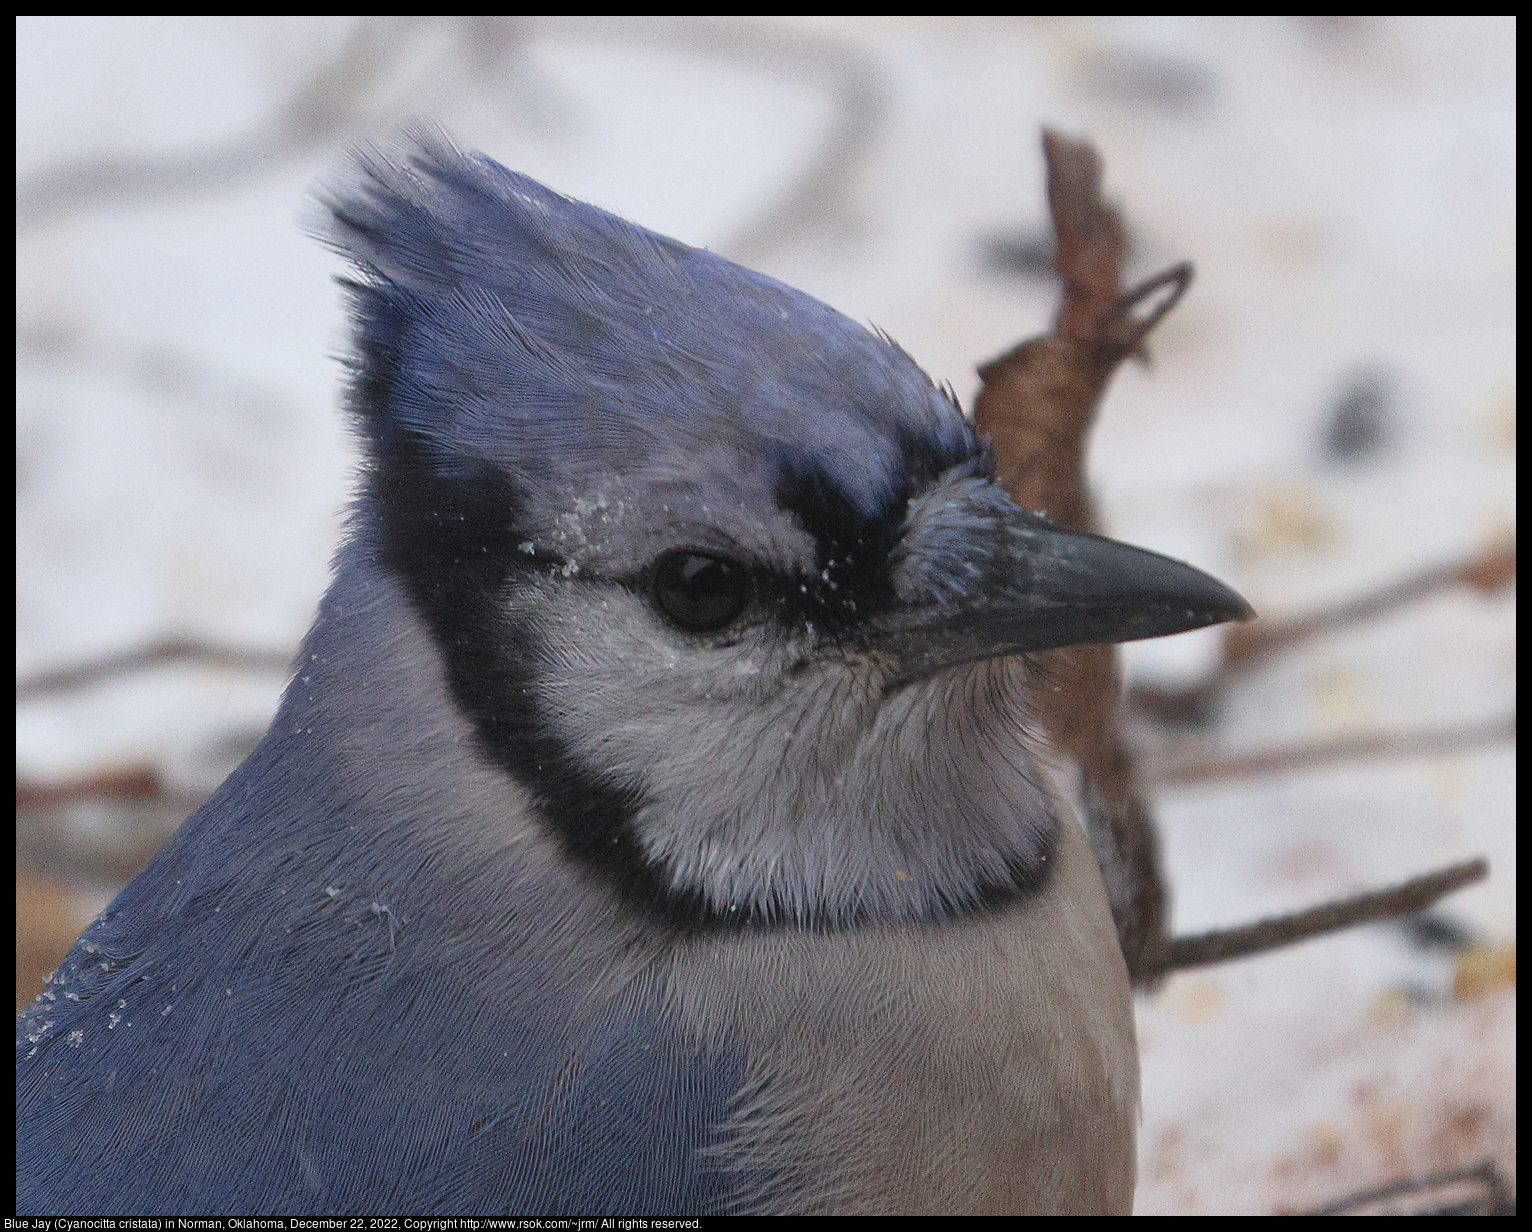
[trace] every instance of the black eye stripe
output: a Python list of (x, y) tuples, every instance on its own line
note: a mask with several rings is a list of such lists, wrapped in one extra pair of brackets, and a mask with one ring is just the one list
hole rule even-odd
[(656, 606), (665, 617), (678, 627), (690, 633), (716, 632), (737, 620), (748, 604), (753, 585), (750, 569), (730, 559), (681, 549), (662, 556), (655, 564), (651, 588)]

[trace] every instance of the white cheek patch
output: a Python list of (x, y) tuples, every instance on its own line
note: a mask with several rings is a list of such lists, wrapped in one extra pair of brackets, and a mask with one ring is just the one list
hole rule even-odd
[(535, 620), (548, 661), (537, 685), (546, 717), (571, 755), (604, 778), (632, 784), (645, 803), (633, 821), (634, 839), (677, 893), (701, 895), (714, 909), (774, 917), (875, 915), (917, 919), (973, 898), (979, 886), (1005, 883), (1018, 867), (1041, 857), (1054, 824), (1050, 799), (1016, 718), (1025, 669), (1015, 659), (983, 662), (944, 672), (883, 699), (883, 672), (868, 659), (830, 658), (805, 665), (806, 647), (775, 643), (765, 631), (745, 631), (731, 646), (700, 645), (668, 627), (641, 598), (621, 588), (577, 583), (546, 588), (538, 595)]

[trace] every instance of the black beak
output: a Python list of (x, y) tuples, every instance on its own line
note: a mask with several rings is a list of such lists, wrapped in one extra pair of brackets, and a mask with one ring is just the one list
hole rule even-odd
[(995, 657), (1086, 644), (1123, 642), (1166, 636), (1231, 620), (1247, 620), (1255, 614), (1241, 596), (1209, 575), (1176, 560), (1098, 535), (1059, 529), (1037, 515), (1014, 506), (994, 530), (991, 555), (977, 583), (949, 601), (910, 605), (884, 616), (872, 637), (873, 648), (892, 661), (886, 693), (950, 666)]

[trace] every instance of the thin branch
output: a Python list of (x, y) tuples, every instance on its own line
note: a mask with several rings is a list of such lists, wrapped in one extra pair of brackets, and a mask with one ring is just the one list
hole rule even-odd
[(800, 232), (836, 214), (889, 119), (894, 90), (880, 61), (855, 44), (820, 31), (808, 34), (778, 23), (726, 17), (621, 16), (536, 16), (519, 18), (530, 36), (586, 43), (607, 43), (626, 48), (649, 46), (665, 54), (686, 53), (711, 58), (807, 85), (828, 95), (832, 105), (829, 123), (803, 166), (754, 214), (716, 247), (738, 261), (758, 261)]
[[(1101, 160), (1091, 145), (1045, 131), (1043, 141), (1048, 173), (1048, 196), (1057, 241), (1055, 262), (1062, 285), (1054, 335), (1029, 341), (979, 369), (983, 384), (974, 407), (975, 423), (992, 438), (999, 479), (1018, 503), (1072, 529), (1093, 530), (1097, 525), (1084, 477), (1085, 439), (1106, 385), (1116, 368), (1178, 300), (1192, 277), (1190, 266), (1180, 265), (1124, 293), (1119, 280), (1126, 245), (1122, 219), (1101, 193)], [(1120, 687), (1115, 650), (1109, 646), (1080, 646), (1038, 656), (1053, 687), (1038, 691), (1033, 704), (1052, 744), (1078, 765), (1085, 820), (1130, 973), (1137, 983), (1162, 965), (1166, 933), (1166, 899), (1153, 820), (1138, 782), (1133, 754), (1115, 725)]]
[(1043, 143), (1048, 170), (1047, 194), (1057, 241), (1055, 267), (1063, 283), (1055, 325), (1056, 335), (1084, 340), (1096, 338), (1099, 321), (1115, 308), (1120, 296), (1120, 267), (1126, 251), (1125, 231), (1118, 212), (1106, 202), (1102, 192), (1100, 156), (1088, 142), (1071, 140), (1051, 130), (1044, 130)]
[(1246, 754), (1144, 761), (1144, 777), (1161, 784), (1205, 782), (1297, 771), (1361, 760), (1426, 756), (1461, 751), (1514, 740), (1516, 735), (1515, 715), (1502, 719), (1447, 728), (1338, 737), (1292, 744)]
[(1516, 542), (1508, 537), (1467, 558), (1429, 568), (1346, 599), (1292, 617), (1270, 618), (1228, 628), (1224, 634), (1222, 665), (1205, 682), (1185, 689), (1162, 689), (1137, 685), (1128, 691), (1133, 704), (1146, 713), (1168, 723), (1198, 723), (1207, 721), (1225, 690), (1247, 669), (1273, 655), (1289, 652), (1311, 640), (1354, 625), (1380, 619), (1444, 591), (1464, 585), (1488, 597), (1504, 589), (1514, 581), (1516, 570)]
[[(1087, 144), (1044, 132), (1049, 203), (1056, 235), (1056, 268), (1062, 283), (1054, 335), (1023, 343), (980, 369), (983, 385), (975, 405), (975, 421), (993, 440), (998, 477), (1018, 502), (1071, 529), (1097, 529), (1084, 477), (1085, 439), (1107, 381), (1124, 356), (1140, 353), (1145, 337), (1183, 295), (1193, 275), (1190, 264), (1180, 264), (1123, 293), (1118, 278), (1126, 245), (1123, 221), (1102, 195), (1101, 157)], [(1156, 833), (1131, 751), (1117, 726), (1118, 675), (1113, 647), (1085, 645), (1039, 656), (1053, 687), (1038, 691), (1033, 703), (1051, 742), (1078, 765), (1085, 819), (1133, 983), (1144, 987), (1176, 968), (1212, 962), (1415, 909), (1485, 873), (1482, 861), (1294, 916), (1199, 937), (1170, 940)], [(1226, 634), (1224, 663), (1217, 677), (1196, 689), (1177, 692), (1136, 691), (1134, 698), (1166, 717), (1207, 717), (1221, 689), (1248, 663), (1331, 630), (1378, 616), (1450, 585), (1468, 584), (1487, 592), (1505, 586), (1514, 574), (1514, 544), (1501, 544), (1478, 558), (1437, 569), (1300, 618), (1237, 628)], [(1186, 782), (1285, 771), (1365, 757), (1400, 756), (1482, 745), (1514, 734), (1513, 722), (1499, 721), (1451, 730), (1330, 739), (1239, 756), (1163, 762), (1150, 773), (1161, 782)]]
[(1246, 957), (1323, 934), (1423, 910), (1442, 897), (1488, 876), (1488, 861), (1480, 858), (1426, 874), (1389, 888), (1367, 892), (1295, 913), (1234, 928), (1175, 938), (1169, 942), (1166, 962), (1161, 974)]
[(146, 766), (133, 766), (95, 772), (73, 778), (36, 783), (18, 778), (16, 786), (16, 807), (18, 811), (107, 799), (121, 801), (137, 802), (161, 796), (163, 785), (156, 771)]
[(169, 663), (189, 663), (221, 670), (252, 673), (285, 674), (292, 669), (293, 652), (263, 651), (206, 642), (194, 638), (170, 637), (135, 648), (32, 674), (19, 679), (16, 686), (18, 703), (81, 690)]
[(1516, 551), (1515, 540), (1497, 542), (1483, 552), (1463, 560), (1433, 567), (1346, 600), (1299, 616), (1233, 627), (1226, 636), (1225, 665), (1231, 668), (1349, 626), (1378, 619), (1441, 592), (1466, 584), (1487, 595), (1502, 589), (1515, 579)]
[[(1379, 1214), (1448, 1215), (1493, 1215), (1515, 1212), (1503, 1209), (1510, 1201), (1509, 1189), (1492, 1160), (1485, 1160), (1473, 1167), (1443, 1171), (1414, 1178), (1405, 1178), (1377, 1188), (1359, 1193), (1305, 1213), (1314, 1216), (1333, 1216), (1361, 1213), (1366, 1206), (1399, 1198), (1418, 1198), (1425, 1195), (1433, 1196), (1439, 1205), (1427, 1210), (1373, 1212)], [(1481, 1192), (1459, 1201), (1441, 1204), (1442, 1192), (1456, 1186), (1474, 1186)]]
[(31, 173), (18, 180), (16, 212), (18, 231), (46, 224), (104, 203), (169, 198), (217, 191), (245, 181), (353, 132), (368, 111), (367, 96), (384, 79), (410, 43), (403, 35), (418, 18), (405, 19), (404, 28), (365, 17), (356, 22), (334, 54), (256, 121), (234, 136), (174, 153), (85, 156)]
[(1145, 280), (1123, 295), (1098, 324), (1097, 336), (1125, 354), (1137, 353), (1147, 336), (1179, 302), (1193, 280), (1194, 266), (1190, 261), (1180, 263)]

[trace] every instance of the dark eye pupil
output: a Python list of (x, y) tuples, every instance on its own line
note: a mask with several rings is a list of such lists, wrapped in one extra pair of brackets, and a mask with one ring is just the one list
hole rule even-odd
[(674, 552), (663, 558), (657, 566), (654, 585), (655, 600), (662, 613), (678, 626), (690, 632), (710, 632), (724, 627), (736, 619), (744, 609), (749, 596), (750, 575), (746, 569), (735, 562), (691, 552)]

